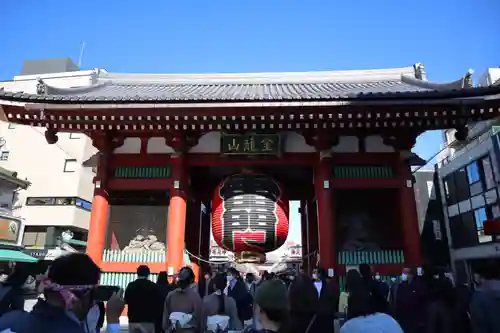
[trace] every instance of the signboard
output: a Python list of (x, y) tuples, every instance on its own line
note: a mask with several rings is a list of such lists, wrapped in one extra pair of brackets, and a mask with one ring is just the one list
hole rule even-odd
[(281, 151), (281, 138), (279, 134), (256, 134), (251, 133), (247, 134), (222, 134), (221, 139), (221, 153), (225, 155), (280, 155)]
[(13, 217), (0, 216), (0, 243), (9, 244), (13, 245), (18, 243), (19, 238), (21, 230), (21, 221)]
[(24, 250), (23, 253), (27, 254), (40, 260), (54, 260), (60, 256), (68, 253), (71, 252), (64, 249), (58, 248), (42, 249), (30, 248)]

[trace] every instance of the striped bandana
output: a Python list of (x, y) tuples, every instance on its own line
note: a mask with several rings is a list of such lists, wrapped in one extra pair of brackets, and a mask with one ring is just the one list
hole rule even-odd
[(95, 285), (60, 285), (56, 283), (51, 281), (48, 277), (42, 277), (40, 278), (43, 288), (60, 294), (64, 302), (67, 309), (71, 308), (73, 303), (77, 298), (72, 291), (87, 291), (95, 288)]

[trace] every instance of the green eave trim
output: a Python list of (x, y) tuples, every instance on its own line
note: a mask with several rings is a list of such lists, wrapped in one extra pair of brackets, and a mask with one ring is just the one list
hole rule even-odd
[(13, 184), (14, 184), (23, 189), (26, 189), (32, 184), (28, 181), (20, 179), (13, 175), (15, 173), (4, 168), (0, 167), (0, 179), (4, 180)]
[(333, 177), (339, 179), (386, 179), (395, 178), (396, 174), (392, 168), (387, 166), (334, 166), (333, 169)]
[(62, 241), (65, 243), (72, 245), (85, 246), (85, 247), (87, 246), (87, 242), (85, 241), (70, 239), (71, 240)]
[(171, 177), (171, 170), (170, 166), (146, 166), (142, 167), (126, 166), (117, 166), (114, 171), (114, 178), (129, 179), (165, 179)]
[(0, 262), (18, 262), (33, 263), (38, 262), (38, 259), (22, 252), (18, 250), (6, 249), (0, 249)]

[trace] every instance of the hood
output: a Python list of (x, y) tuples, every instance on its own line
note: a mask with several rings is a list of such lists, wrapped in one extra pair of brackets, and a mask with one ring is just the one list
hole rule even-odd
[(476, 288), (476, 291), (482, 293), (486, 294), (491, 297), (496, 299), (500, 299), (500, 280), (486, 280), (488, 281), (484, 281), (481, 285)]

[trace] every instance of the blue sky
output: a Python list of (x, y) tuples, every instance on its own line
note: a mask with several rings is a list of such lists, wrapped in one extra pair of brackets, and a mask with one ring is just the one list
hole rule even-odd
[[(500, 67), (500, 0), (422, 0), (418, 1), (372, 0), (345, 1), (319, 0), (298, 1), (294, 0), (212, 1), (123, 1), (3, 0), (2, 5), (2, 45), (0, 53), (0, 80), (7, 80), (18, 74), (24, 59), (70, 56), (78, 61), (81, 41), (86, 41), (82, 67), (86, 69), (98, 67), (114, 72), (186, 73), (221, 72), (292, 71), (385, 68), (407, 66), (417, 62), (424, 63), (430, 80), (442, 81), (459, 79), (470, 67), (478, 74), (490, 67)], [(419, 138), (415, 151), (425, 158), (438, 151), (441, 140), (440, 132), (428, 132)], [(296, 220), (292, 232), (295, 238), (300, 238)]]

